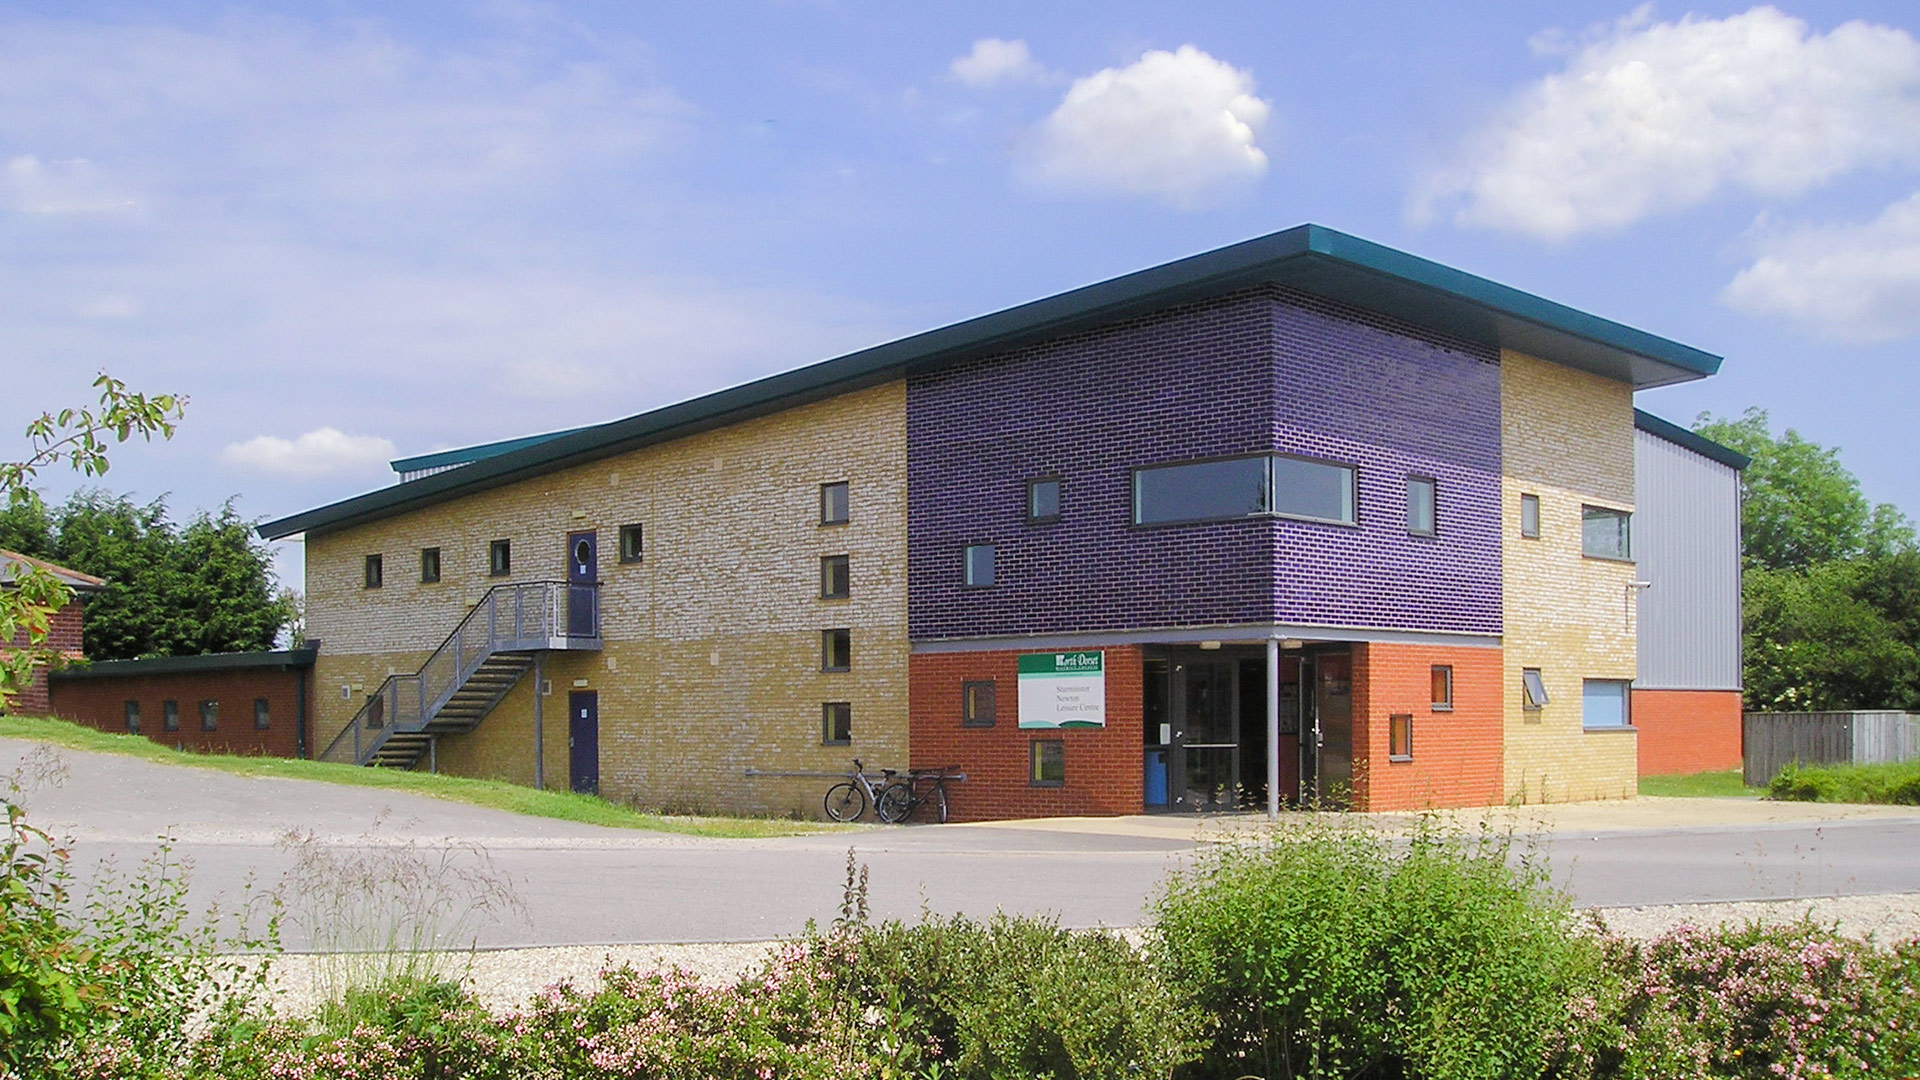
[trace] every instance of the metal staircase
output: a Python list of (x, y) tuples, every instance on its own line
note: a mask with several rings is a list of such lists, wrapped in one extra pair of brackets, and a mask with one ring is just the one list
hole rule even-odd
[(559, 581), (539, 581), (499, 586), (489, 590), (417, 672), (390, 675), (319, 756), (320, 760), (409, 769), (432, 750), (439, 736), (473, 731), (533, 666), (537, 652), (600, 649), (597, 586)]

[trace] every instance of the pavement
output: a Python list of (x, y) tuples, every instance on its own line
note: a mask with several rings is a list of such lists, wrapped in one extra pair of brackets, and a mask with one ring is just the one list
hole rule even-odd
[[(35, 825), (71, 839), (83, 879), (105, 861), (125, 867), (151, 854), (161, 834), (190, 863), (195, 903), (235, 895), (249, 880), (268, 888), (291, 881), (289, 947), (320, 945), (307, 928), (327, 921), (315, 903), (344, 903), (345, 889), (315, 888), (316, 877), (363, 884), (353, 902), (362, 909), (386, 906), (397, 919), (433, 906), (440, 927), (486, 947), (768, 940), (799, 931), (808, 920), (830, 921), (840, 907), (847, 852), (869, 869), (869, 901), (875, 916), (911, 918), (923, 911), (987, 915), (996, 910), (1052, 915), (1068, 926), (1137, 925), (1168, 872), (1185, 865), (1199, 848), (1267, 828), (1262, 817), (1165, 815), (880, 828), (774, 839), (726, 840), (603, 828), (529, 817), (404, 793), (303, 781), (245, 777), (0, 738), (0, 777), (19, 772), (29, 780), (22, 801)], [(1518, 847), (1546, 857), (1556, 880), (1583, 906), (1628, 906), (1920, 892), (1920, 808), (1843, 806), (1734, 799), (1643, 798), (1624, 801), (1447, 812), (1438, 816), (1456, 827), (1514, 833)], [(1345, 826), (1402, 829), (1414, 815), (1335, 815)]]

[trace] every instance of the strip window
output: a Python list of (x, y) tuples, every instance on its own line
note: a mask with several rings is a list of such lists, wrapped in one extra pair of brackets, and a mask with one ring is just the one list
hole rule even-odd
[(1350, 525), (1356, 523), (1357, 468), (1347, 464), (1282, 455), (1265, 455), (1141, 468), (1134, 470), (1133, 521), (1136, 526), (1222, 520), (1268, 515)]

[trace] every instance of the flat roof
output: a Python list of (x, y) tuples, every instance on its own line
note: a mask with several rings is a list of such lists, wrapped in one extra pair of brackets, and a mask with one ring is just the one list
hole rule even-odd
[(1262, 284), (1279, 285), (1347, 304), (1460, 338), (1517, 351), (1647, 388), (1696, 379), (1718, 371), (1720, 357), (1459, 270), (1313, 224), (1306, 224), (886, 343), (616, 421), (586, 428), (264, 524), (257, 529), (265, 539), (338, 530), (628, 451), (879, 384), (1026, 343)]
[(49, 678), (56, 681), (120, 677), (208, 673), (269, 668), (312, 668), (318, 651), (318, 644), (295, 649), (257, 652), (225, 653), (123, 660), (93, 661), (49, 672)]
[(1747, 455), (1652, 414), (1636, 408), (1634, 412), (1636, 428), (1731, 467), (1737, 471), (1744, 470), (1753, 460)]

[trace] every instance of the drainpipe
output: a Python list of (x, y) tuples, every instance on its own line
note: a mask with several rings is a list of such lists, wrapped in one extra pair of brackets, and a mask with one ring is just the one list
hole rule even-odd
[(308, 757), (308, 700), (307, 693), (308, 669), (297, 666), (293, 668), (296, 676), (296, 757), (303, 760)]
[(1266, 643), (1267, 816), (1271, 820), (1277, 820), (1279, 812), (1279, 718), (1280, 652), (1278, 639), (1270, 637)]
[(544, 651), (535, 651), (534, 680), (534, 785), (537, 790), (544, 790), (543, 673)]

